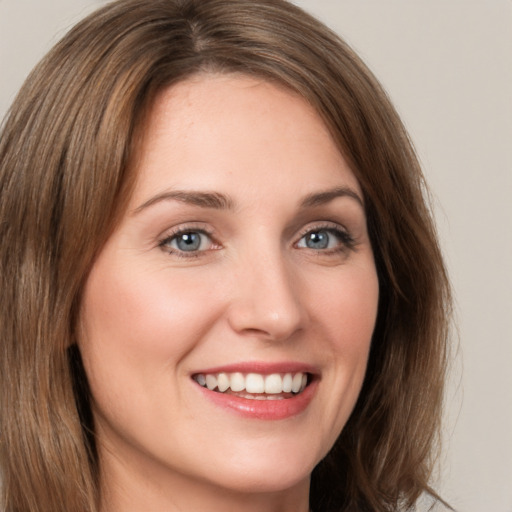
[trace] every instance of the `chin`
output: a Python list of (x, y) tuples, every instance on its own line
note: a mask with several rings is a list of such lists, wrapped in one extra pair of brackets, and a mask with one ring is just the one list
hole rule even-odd
[(222, 480), (214, 483), (218, 486), (226, 488), (236, 492), (247, 494), (266, 494), (283, 492), (305, 484), (305, 482), (309, 482), (312, 469), (307, 471), (295, 469), (282, 468), (280, 463), (269, 468), (254, 470), (251, 468), (244, 468), (244, 472), (237, 472), (231, 475), (226, 474)]
[(312, 446), (272, 446), (272, 441), (266, 445), (260, 441), (259, 448), (252, 450), (234, 450), (232, 455), (212, 467), (212, 471), (216, 476), (217, 484), (235, 491), (247, 493), (274, 493), (300, 486), (309, 481), (313, 469), (323, 457), (325, 453), (313, 453)]

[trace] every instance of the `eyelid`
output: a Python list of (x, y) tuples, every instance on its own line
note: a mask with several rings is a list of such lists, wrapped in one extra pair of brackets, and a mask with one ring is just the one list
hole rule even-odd
[(333, 233), (341, 238), (341, 245), (342, 246), (330, 249), (325, 249), (321, 251), (315, 251), (327, 254), (330, 252), (335, 252), (346, 249), (352, 249), (356, 246), (356, 241), (348, 229), (340, 224), (330, 221), (320, 221), (316, 223), (311, 223), (304, 227), (300, 232), (297, 241), (293, 244), (296, 246), (307, 234), (317, 231), (327, 231)]
[(301, 229), (298, 236), (301, 238), (305, 235), (313, 231), (318, 230), (333, 230), (342, 232), (348, 235), (350, 234), (348, 229), (342, 225), (336, 222), (330, 221), (326, 221), (320, 220), (322, 221), (311, 222), (302, 228)]
[[(165, 252), (183, 258), (192, 258), (201, 256), (212, 250), (216, 250), (221, 246), (215, 239), (213, 230), (203, 223), (199, 222), (191, 222), (189, 223), (182, 224), (166, 231), (158, 240), (158, 247), (162, 249)], [(189, 251), (183, 251), (169, 246), (168, 244), (179, 236), (188, 233), (198, 233), (206, 236), (210, 239), (211, 243), (214, 247), (209, 247), (208, 249)]]

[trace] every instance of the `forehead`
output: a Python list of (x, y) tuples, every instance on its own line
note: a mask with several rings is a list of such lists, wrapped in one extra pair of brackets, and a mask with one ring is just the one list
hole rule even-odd
[(215, 190), (221, 188), (227, 193), (236, 193), (240, 188), (261, 189), (267, 187), (269, 193), (281, 186), (289, 186), (301, 194), (301, 188), (326, 188), (343, 184), (360, 190), (357, 180), (338, 149), (325, 124), (315, 110), (299, 95), (285, 88), (261, 79), (242, 75), (224, 74), (194, 76), (163, 91), (157, 98), (144, 128), (144, 140), (138, 166), (138, 179), (134, 201), (141, 201), (149, 195), (160, 192), (162, 188), (210, 189)]

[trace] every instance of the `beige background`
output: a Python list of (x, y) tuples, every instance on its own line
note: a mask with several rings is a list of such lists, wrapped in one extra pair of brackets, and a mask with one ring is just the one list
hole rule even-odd
[[(512, 0), (296, 0), (298, 4), (318, 16), (346, 38), (369, 64), (388, 90), (411, 133), (435, 196), (435, 211), (456, 295), (460, 343), (446, 410), (446, 444), (438, 487), (459, 512), (512, 512), (512, 100)], [(100, 4), (102, 0), (0, 0), (0, 116), (4, 114), (27, 73), (41, 56), (75, 21)]]

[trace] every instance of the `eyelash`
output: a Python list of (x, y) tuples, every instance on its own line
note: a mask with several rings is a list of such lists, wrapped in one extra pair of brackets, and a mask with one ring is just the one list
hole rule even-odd
[[(345, 230), (336, 225), (328, 224), (321, 224), (305, 229), (300, 235), (298, 241), (294, 243), (295, 248), (303, 238), (310, 234), (317, 232), (326, 232), (336, 237), (341, 242), (336, 247), (316, 250), (311, 248), (308, 249), (321, 255), (327, 255), (340, 253), (349, 250), (353, 250), (356, 244), (354, 238)], [(168, 235), (158, 243), (158, 246), (167, 253), (182, 258), (196, 258), (200, 257), (210, 249), (200, 250), (185, 251), (178, 249), (172, 248), (168, 245), (180, 237), (189, 234), (197, 234), (208, 237), (212, 245), (216, 245), (213, 237), (213, 233), (206, 229), (202, 228), (196, 228), (192, 226), (182, 228), (178, 229)]]
[(207, 251), (205, 250), (185, 251), (173, 248), (168, 245), (178, 238), (188, 234), (199, 234), (208, 237), (211, 241), (212, 245), (216, 245), (213, 239), (213, 233), (206, 229), (202, 228), (197, 228), (189, 225), (188, 227), (180, 228), (169, 234), (157, 244), (163, 250), (169, 254), (181, 258), (197, 258)]
[(306, 228), (301, 234), (298, 242), (294, 245), (296, 245), (306, 236), (313, 233), (326, 232), (334, 236), (340, 240), (340, 244), (335, 247), (331, 248), (316, 250), (310, 249), (320, 255), (324, 255), (337, 254), (348, 250), (352, 250), (355, 248), (356, 242), (349, 232), (337, 225), (328, 223), (324, 224), (321, 224)]

